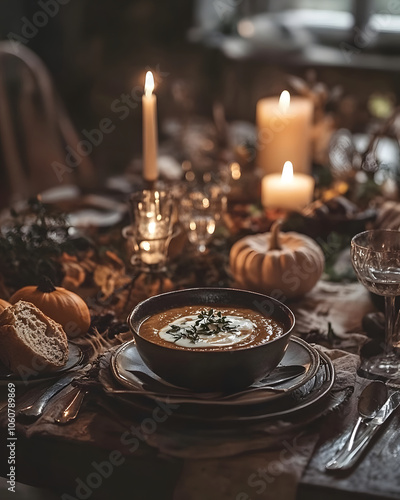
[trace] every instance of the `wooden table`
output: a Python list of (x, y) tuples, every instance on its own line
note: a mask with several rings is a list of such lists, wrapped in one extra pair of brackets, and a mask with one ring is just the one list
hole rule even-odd
[(334, 451), (342, 445), (348, 434), (349, 426), (357, 419), (356, 400), (358, 395), (367, 382), (361, 379), (352, 398), (354, 401), (347, 417), (348, 424), (346, 433), (340, 440), (340, 435), (334, 439), (329, 439), (318, 446), (302, 478), (299, 488), (297, 500), (315, 500), (323, 498), (327, 500), (384, 499), (400, 499), (400, 470), (399, 466), (400, 446), (400, 411), (399, 407), (378, 432), (369, 446), (364, 453), (362, 458), (352, 470), (340, 472), (326, 472), (323, 467), (331, 458)]
[[(324, 500), (400, 498), (400, 475), (397, 458), (400, 454), (399, 411), (394, 415), (377, 436), (373, 447), (369, 448), (364, 458), (353, 471), (339, 475), (325, 472), (324, 465), (341, 443), (338, 438), (355, 419), (355, 411), (358, 392), (365, 381), (360, 381), (351, 400), (347, 405), (348, 411), (344, 420), (340, 421), (332, 414), (323, 430), (319, 443), (298, 485), (297, 500), (310, 500), (324, 498)], [(118, 464), (113, 467), (113, 473), (108, 477), (102, 478), (100, 485), (93, 481), (90, 499), (128, 498), (143, 500), (165, 499), (185, 500), (184, 487), (193, 492), (196, 488), (196, 482), (186, 481), (190, 470), (196, 470), (196, 481), (207, 483), (207, 467), (218, 466), (212, 461), (183, 460), (160, 455), (156, 449), (142, 443), (137, 452), (124, 457), (123, 463), (119, 463), (120, 458), (112, 457)], [(99, 464), (111, 460), (112, 449), (104, 442), (102, 447), (79, 441), (79, 435), (75, 441), (68, 441), (51, 437), (34, 437), (29, 439), (21, 436), (18, 440), (18, 482), (47, 488), (57, 493), (55, 497), (67, 500), (78, 497), (76, 492), (77, 478), (86, 479), (93, 471), (94, 463)], [(347, 288), (335, 295), (329, 286), (321, 284), (307, 297), (307, 304), (312, 310), (307, 316), (307, 308), (297, 311), (298, 327), (306, 330), (312, 317), (322, 324), (332, 323), (336, 333), (341, 335), (348, 331), (361, 331), (360, 320), (362, 315), (373, 307), (362, 287)], [(239, 490), (231, 491), (228, 467), (224, 470), (223, 461), (218, 461), (220, 471), (218, 488), (226, 493), (224, 499), (243, 500), (268, 499), (268, 484), (255, 486), (246, 479)], [(8, 471), (6, 447), (0, 446), (0, 473), (4, 478)], [(221, 500), (222, 496), (215, 496), (215, 488), (210, 487), (210, 494), (206, 500)], [(0, 430), (0, 443), (6, 443), (5, 428)], [(81, 499), (90, 494), (82, 486)], [(325, 431), (333, 431), (334, 439), (326, 437)], [(266, 451), (257, 452), (258, 458), (268, 456)], [(235, 464), (234, 457), (226, 460), (227, 464)], [(325, 301), (333, 300), (331, 307), (326, 307)], [(346, 303), (348, 318), (343, 318)], [(19, 496), (9, 496), (15, 500)]]
[[(314, 454), (298, 487), (297, 500), (318, 500), (322, 498), (326, 500), (385, 499), (400, 499), (400, 471), (398, 465), (398, 457), (400, 453), (400, 413), (396, 412), (368, 450), (363, 459), (352, 472), (333, 474), (324, 472), (324, 465), (332, 455), (334, 448), (341, 444), (339, 440), (323, 442)], [(72, 499), (77, 477), (85, 480), (93, 469), (93, 462), (100, 464), (110, 460), (110, 450), (103, 449), (83, 444), (63, 442), (49, 438), (18, 438), (18, 481), (50, 489), (56, 493), (54, 498)], [(112, 498), (122, 499), (127, 498), (142, 500), (175, 499), (174, 494), (175, 487), (185, 470), (183, 461), (159, 456), (156, 450), (143, 445), (134, 456), (126, 457), (124, 463), (114, 467), (112, 476), (104, 479), (98, 488), (93, 488), (91, 498), (100, 500)], [(232, 497), (238, 500), (260, 499), (269, 498), (264, 494), (258, 495), (256, 489), (244, 484), (242, 491), (249, 495)], [(1, 475), (5, 476), (4, 445), (1, 450)], [(71, 497), (61, 495), (72, 486)], [(348, 414), (348, 421), (354, 420), (354, 411)], [(19, 498), (10, 494), (1, 499)], [(0, 442), (5, 443), (3, 433)], [(48, 500), (53, 500), (51, 494)]]

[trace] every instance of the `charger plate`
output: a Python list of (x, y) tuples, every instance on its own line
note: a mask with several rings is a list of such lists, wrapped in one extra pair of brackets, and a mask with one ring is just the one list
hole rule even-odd
[(329, 407), (330, 393), (335, 380), (335, 371), (331, 360), (324, 353), (318, 353), (319, 361), (317, 372), (307, 382), (279, 399), (270, 400), (266, 399), (264, 403), (231, 406), (221, 405), (216, 402), (211, 405), (206, 405), (194, 403), (173, 403), (171, 399), (167, 401), (157, 401), (141, 394), (125, 395), (112, 393), (108, 393), (126, 406), (132, 412), (132, 416), (135, 420), (151, 415), (160, 404), (163, 409), (167, 403), (169, 410), (169, 416), (165, 426), (181, 428), (182, 424), (198, 429), (203, 428), (207, 429), (220, 428), (227, 431), (240, 425), (257, 424), (270, 419), (282, 418), (296, 422), (303, 418), (314, 419), (325, 413)]
[(226, 406), (231, 407), (263, 404), (290, 397), (291, 393), (301, 387), (314, 377), (319, 368), (320, 358), (317, 351), (305, 341), (292, 335), (283, 358), (278, 366), (304, 365), (305, 369), (304, 373), (293, 379), (274, 386), (276, 390), (264, 389), (263, 386), (268, 386), (268, 377), (244, 390), (236, 395), (231, 393), (226, 400), (226, 394), (214, 393), (198, 393), (177, 387), (166, 382), (152, 372), (141, 359), (134, 341), (130, 341), (124, 344), (113, 354), (110, 364), (112, 374), (117, 381), (129, 391), (130, 395), (145, 396), (153, 400), (177, 404), (191, 404), (207, 406)]

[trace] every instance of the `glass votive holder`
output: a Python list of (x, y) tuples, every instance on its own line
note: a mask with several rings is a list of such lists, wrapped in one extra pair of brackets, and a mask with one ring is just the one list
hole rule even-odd
[(141, 262), (151, 270), (164, 270), (166, 265), (168, 252), (168, 248), (171, 236), (167, 236), (165, 237), (157, 238), (145, 240), (138, 242), (138, 248), (137, 255)]
[(165, 271), (168, 255), (168, 248), (173, 234), (159, 237), (139, 237), (137, 232), (133, 226), (127, 226), (122, 229), (122, 234), (127, 240), (128, 251), (130, 254), (130, 261), (133, 266), (139, 266), (142, 271), (155, 272)]
[(132, 194), (129, 200), (129, 204), (132, 223), (132, 227), (138, 240), (164, 238), (171, 234), (174, 221), (174, 216), (175, 202), (172, 196), (169, 192), (161, 190), (143, 190)]

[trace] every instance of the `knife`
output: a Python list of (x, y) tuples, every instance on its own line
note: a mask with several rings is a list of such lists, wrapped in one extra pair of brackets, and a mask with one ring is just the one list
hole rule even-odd
[(74, 371), (64, 376), (51, 386), (31, 405), (21, 409), (17, 413), (17, 417), (23, 419), (31, 421), (37, 420), (42, 414), (49, 400), (65, 387), (74, 381), (82, 372)]
[(363, 429), (355, 440), (350, 450), (346, 447), (338, 453), (338, 455), (326, 465), (326, 470), (345, 470), (351, 468), (357, 461), (373, 437), (382, 425), (400, 404), (400, 391), (396, 391), (390, 395), (375, 417), (365, 424)]

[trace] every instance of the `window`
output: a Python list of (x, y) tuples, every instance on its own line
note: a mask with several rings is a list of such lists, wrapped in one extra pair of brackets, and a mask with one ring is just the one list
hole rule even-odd
[[(203, 15), (203, 19), (207, 19), (207, 43), (210, 39), (224, 51), (228, 57), (240, 58), (265, 56), (270, 57), (279, 52), (299, 53), (298, 61), (319, 64), (343, 65), (343, 46), (346, 45), (351, 52), (351, 61), (354, 66), (394, 70), (399, 70), (400, 62), (390, 56), (400, 53), (400, 0), (205, 0), (198, 0), (198, 5)], [(214, 38), (209, 34), (213, 31), (220, 35)], [(377, 60), (377, 55), (384, 56), (381, 60)]]

